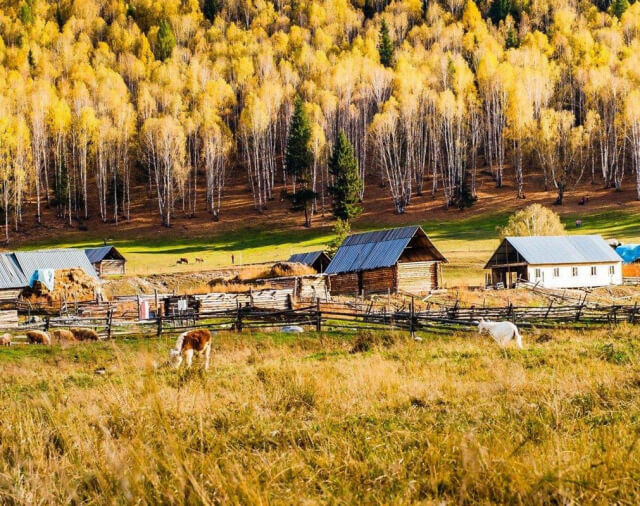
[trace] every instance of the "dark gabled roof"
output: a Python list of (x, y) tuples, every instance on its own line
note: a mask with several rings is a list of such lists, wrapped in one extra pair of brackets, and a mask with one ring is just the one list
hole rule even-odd
[(447, 262), (445, 258), (430, 241), (420, 226), (416, 226), (405, 227), (358, 234), (347, 237), (338, 250), (325, 272), (327, 274), (333, 274), (359, 271), (394, 266), (413, 237), (417, 234), (422, 234), (429, 243), (433, 253), (439, 260)]
[(101, 261), (111, 253), (116, 259), (125, 260), (124, 256), (113, 246), (108, 245), (104, 246), (95, 248), (89, 248), (84, 250), (86, 255), (91, 263), (93, 264)]
[(299, 263), (311, 266), (323, 255), (327, 255), (321, 250), (312, 252), (293, 254), (288, 260), (288, 262), (295, 263)]
[(484, 268), (498, 265), (490, 262), (505, 242), (512, 246), (528, 264), (574, 264), (620, 262), (621, 258), (600, 235), (569, 235), (565, 236), (538, 236), (506, 237)]
[(2, 253), (0, 256), (0, 289), (22, 288), (28, 285), (28, 281), (17, 262), (15, 255), (12, 253)]

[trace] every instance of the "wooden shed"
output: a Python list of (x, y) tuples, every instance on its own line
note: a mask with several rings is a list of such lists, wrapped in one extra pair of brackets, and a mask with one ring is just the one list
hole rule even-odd
[(351, 235), (342, 244), (325, 272), (330, 275), (331, 294), (366, 294), (392, 292), (424, 293), (440, 288), (442, 284), (441, 264), (447, 261), (419, 226), (406, 227)]
[(287, 261), (291, 263), (300, 263), (312, 267), (319, 273), (324, 273), (331, 260), (327, 253), (321, 250), (316, 251), (305, 253), (293, 254)]
[(28, 286), (28, 282), (16, 258), (15, 254), (11, 253), (2, 253), (0, 256), (0, 305), (6, 303), (15, 303), (24, 287)]
[(126, 258), (113, 246), (108, 245), (96, 248), (85, 249), (85, 253), (90, 262), (99, 276), (114, 275), (124, 275), (126, 270)]

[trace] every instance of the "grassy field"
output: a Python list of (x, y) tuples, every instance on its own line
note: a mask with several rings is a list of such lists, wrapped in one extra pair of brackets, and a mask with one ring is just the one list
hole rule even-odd
[[(385, 503), (638, 504), (640, 498), (640, 351), (637, 327), (603, 331), (525, 333), (525, 350), (501, 350), (486, 338), (457, 336), (413, 342), (398, 336), (309, 335), (222, 335), (215, 338), (213, 369), (182, 372), (155, 366), (165, 360), (170, 342), (163, 340), (125, 341), (44, 348), (23, 346), (0, 350), (3, 385), (0, 394), (0, 504), (110, 504)], [(107, 375), (95, 375), (97, 367), (106, 367)]]
[[(269, 230), (248, 226), (244, 228), (211, 236), (177, 233), (171, 236), (143, 237), (119, 237), (115, 234), (113, 242), (128, 258), (127, 269), (130, 274), (142, 274), (165, 273), (212, 268), (230, 265), (234, 254), (235, 263), (248, 263), (287, 259), (293, 253), (321, 249), (333, 238), (331, 228), (326, 227), (307, 230), (278, 229), (277, 225)], [(498, 243), (497, 227), (504, 225), (508, 217), (508, 213), (494, 213), (434, 222), (426, 218), (420, 223), (438, 247), (451, 262), (445, 266), (445, 281), (450, 287), (462, 284), (480, 284), (483, 279), (482, 267)], [(580, 215), (584, 225), (579, 229), (575, 228), (576, 214), (562, 217), (570, 233), (597, 233), (608, 237), (616, 237), (627, 242), (640, 241), (640, 221), (635, 213), (619, 210)], [(101, 239), (85, 238), (79, 241), (77, 232), (72, 235), (62, 235), (54, 242), (30, 242), (27, 248), (56, 247), (82, 247), (100, 245)], [(381, 226), (371, 223), (359, 223), (354, 231), (372, 230)], [(176, 265), (176, 260), (183, 256), (190, 260), (190, 265)], [(194, 264), (195, 257), (204, 258), (204, 264)]]

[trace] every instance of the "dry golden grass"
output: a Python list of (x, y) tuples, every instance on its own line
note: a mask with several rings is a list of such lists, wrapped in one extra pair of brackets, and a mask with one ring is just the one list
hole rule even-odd
[[(0, 394), (0, 504), (64, 504), (355, 503), (607, 503), (636, 504), (640, 501), (640, 351), (636, 327), (585, 333), (559, 331), (548, 334), (524, 331), (526, 350), (499, 350), (490, 340), (472, 335), (409, 341), (402, 336), (309, 335), (216, 335), (211, 371), (205, 373), (197, 368), (185, 373), (153, 366), (164, 361), (172, 342), (160, 340), (72, 344), (62, 347), (16, 347), (0, 351), (3, 384)], [(106, 375), (93, 374), (97, 367), (106, 367)]]

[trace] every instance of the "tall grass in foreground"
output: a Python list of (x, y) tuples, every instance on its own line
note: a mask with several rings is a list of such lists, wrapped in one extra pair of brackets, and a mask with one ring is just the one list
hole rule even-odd
[[(331, 335), (304, 337), (233, 335), (216, 336), (212, 370), (180, 372), (153, 366), (166, 359), (169, 341), (141, 341), (0, 350), (0, 504), (244, 503), (298, 503), (302, 502), (377, 503), (447, 502), (462, 503), (613, 503), (636, 504), (640, 502), (640, 353), (636, 328), (620, 328), (612, 331), (525, 333), (525, 351), (501, 350), (486, 338), (468, 337), (439, 338), (418, 343), (397, 337), (353, 340), (350, 336)], [(106, 367), (107, 375), (94, 375), (96, 367)]]

